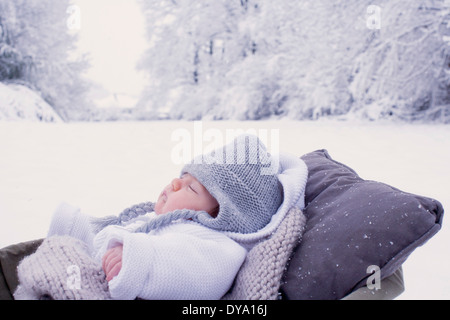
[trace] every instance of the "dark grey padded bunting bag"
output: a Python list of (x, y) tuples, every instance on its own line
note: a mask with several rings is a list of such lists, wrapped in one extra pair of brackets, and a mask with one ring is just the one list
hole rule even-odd
[(367, 268), (371, 266), (380, 267), (382, 279), (393, 274), (416, 248), (424, 244), (440, 230), (444, 211), (441, 203), (433, 199), (404, 192), (386, 184), (362, 179), (353, 169), (332, 159), (326, 150), (319, 150), (302, 156), (308, 167), (309, 172), (305, 196), (305, 215), (307, 219), (306, 229), (302, 241), (296, 249), (288, 268), (281, 288), (285, 299), (341, 299), (358, 288), (365, 286), (368, 278)]

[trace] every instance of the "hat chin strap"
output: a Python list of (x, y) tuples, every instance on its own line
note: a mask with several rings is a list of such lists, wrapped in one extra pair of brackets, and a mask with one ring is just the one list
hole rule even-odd
[(106, 227), (112, 225), (123, 225), (127, 222), (137, 217), (145, 214), (154, 211), (155, 203), (151, 202), (144, 202), (146, 203), (141, 203), (128, 208), (124, 210), (117, 216), (108, 216), (100, 218), (91, 218), (90, 222), (94, 232), (97, 233)]
[[(155, 203), (151, 202), (147, 202), (138, 204), (126, 209), (117, 216), (108, 216), (100, 218), (91, 218), (91, 225), (95, 233), (98, 233), (106, 227), (112, 225), (126, 225), (132, 220), (147, 213), (154, 211)], [(198, 217), (202, 215), (210, 215), (205, 211), (198, 211), (187, 209), (179, 209), (167, 213), (158, 215), (138, 228), (135, 232), (140, 233), (146, 233), (166, 225), (176, 220), (183, 219), (191, 219), (199, 223)]]
[(178, 209), (173, 211), (163, 214), (158, 215), (154, 217), (148, 222), (139, 227), (135, 232), (140, 233), (147, 233), (152, 230), (157, 229), (164, 226), (169, 224), (174, 221), (181, 219), (187, 219), (185, 220), (191, 219), (199, 223), (198, 218), (199, 216), (204, 214), (209, 215), (206, 211), (197, 211), (189, 209)]

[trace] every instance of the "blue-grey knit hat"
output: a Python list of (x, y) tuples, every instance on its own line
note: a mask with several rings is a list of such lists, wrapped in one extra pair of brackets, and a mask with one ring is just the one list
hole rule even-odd
[[(190, 219), (214, 230), (242, 233), (254, 233), (267, 225), (282, 203), (283, 197), (282, 187), (278, 180), (279, 166), (277, 159), (270, 155), (261, 141), (255, 135), (241, 135), (229, 144), (210, 153), (196, 157), (188, 164), (183, 167), (181, 175), (188, 173), (195, 177), (219, 203), (219, 212), (215, 218), (205, 211), (197, 211), (186, 209), (175, 210), (156, 217), (149, 222), (141, 226), (137, 232), (148, 232), (153, 229), (157, 228), (179, 219)], [(95, 218), (93, 224), (97, 232), (108, 225), (124, 224), (138, 216), (154, 210), (154, 203), (147, 202), (126, 209), (117, 217)]]
[(208, 215), (202, 215), (197, 218), (198, 222), (212, 229), (242, 233), (253, 233), (266, 226), (281, 205), (283, 197), (281, 184), (278, 179), (278, 164), (275, 160), (267, 151), (263, 143), (255, 135), (241, 135), (231, 143), (208, 154), (196, 157), (191, 163), (184, 166), (181, 173), (189, 173), (199, 181), (219, 203), (219, 212), (215, 218)]

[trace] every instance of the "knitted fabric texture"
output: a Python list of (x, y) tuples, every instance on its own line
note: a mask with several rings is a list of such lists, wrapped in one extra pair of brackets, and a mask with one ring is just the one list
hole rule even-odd
[(82, 241), (66, 236), (54, 236), (46, 239), (35, 253), (25, 258), (19, 265), (17, 270), (19, 281), (19, 285), (13, 296), (17, 300), (100, 300), (110, 299), (107, 281), (100, 265), (96, 263), (88, 254), (86, 246)]
[[(86, 245), (77, 239), (66, 236), (53, 236), (46, 239), (34, 254), (25, 258), (18, 267), (18, 275), (20, 284), (13, 297), (18, 300), (41, 300), (45, 299), (64, 300), (85, 300), (110, 299), (107, 282), (100, 265), (94, 262), (87, 252)], [(227, 300), (276, 300), (286, 266), (294, 248), (300, 240), (304, 229), (306, 219), (300, 209), (293, 208), (288, 213), (274, 233), (270, 238), (258, 244), (250, 250), (243, 265), (238, 273), (231, 291), (223, 298)]]
[(278, 180), (279, 166), (277, 159), (269, 154), (264, 145), (257, 136), (249, 135), (241, 135), (231, 143), (208, 154), (195, 157), (191, 163), (184, 166), (182, 174), (189, 173), (199, 181), (219, 203), (219, 214), (214, 218), (209, 215), (199, 215), (194, 219), (207, 227), (217, 230), (247, 234), (256, 232), (267, 225), (282, 203), (283, 198), (282, 187)]
[[(117, 216), (110, 216), (99, 218), (91, 218), (90, 221), (95, 233), (99, 232), (104, 228), (110, 225), (118, 225), (125, 226), (130, 223), (136, 218), (147, 213), (153, 212), (155, 203), (151, 202), (147, 202), (138, 204), (128, 208), (123, 211)], [(151, 218), (150, 221), (135, 229), (135, 233), (147, 233), (157, 228), (162, 227), (173, 221), (180, 219), (193, 219), (203, 212), (186, 209), (179, 209), (163, 215), (158, 215)]]
[[(220, 231), (227, 231), (247, 234), (258, 231), (267, 225), (282, 203), (283, 197), (282, 188), (277, 176), (279, 172), (278, 164), (275, 157), (270, 155), (258, 137), (251, 135), (241, 135), (231, 143), (208, 154), (194, 158), (191, 163), (184, 166), (180, 175), (188, 173), (195, 177), (219, 203), (219, 212), (216, 218), (211, 217), (207, 212), (184, 209), (176, 210), (156, 217), (135, 231), (145, 233), (179, 219), (191, 219), (209, 228)], [(138, 216), (154, 210), (154, 203), (146, 202), (124, 210), (118, 217), (112, 216), (101, 218), (93, 218), (92, 223), (97, 233), (108, 225), (122, 225)]]
[(261, 242), (251, 249), (246, 258), (236, 278), (232, 290), (222, 299), (227, 300), (274, 300), (278, 299), (282, 278), (289, 260), (295, 247), (301, 239), (306, 223), (306, 219), (301, 210), (297, 208), (292, 208), (288, 213), (273, 235), (268, 239)]
[(124, 210), (117, 216), (108, 216), (100, 218), (91, 218), (91, 224), (93, 228), (95, 233), (99, 232), (104, 228), (110, 225), (124, 225), (132, 220), (137, 217), (153, 211), (155, 204), (152, 202), (145, 202), (129, 207)]

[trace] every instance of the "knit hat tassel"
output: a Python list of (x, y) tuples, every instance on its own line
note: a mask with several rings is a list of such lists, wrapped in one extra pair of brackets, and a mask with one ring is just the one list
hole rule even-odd
[(109, 216), (98, 218), (93, 217), (90, 221), (92, 229), (96, 234), (106, 227), (112, 225), (124, 225), (129, 221), (137, 217), (145, 214), (154, 211), (155, 204), (152, 202), (147, 202), (138, 204), (126, 209), (121, 213), (117, 216)]
[(192, 220), (198, 222), (198, 217), (203, 215), (210, 217), (208, 213), (204, 211), (198, 211), (186, 209), (178, 209), (167, 213), (156, 216), (136, 230), (134, 232), (143, 233), (147, 233), (155, 229), (165, 226), (174, 221), (181, 219)]
[[(91, 218), (90, 222), (92, 229), (96, 234), (106, 227), (112, 225), (125, 225), (132, 220), (149, 212), (154, 212), (154, 203), (150, 202), (135, 205), (126, 209), (118, 216), (109, 216), (98, 218)], [(197, 222), (200, 216), (204, 216), (204, 219), (212, 219), (206, 211), (198, 211), (186, 209), (178, 209), (163, 215), (159, 215), (153, 218), (149, 221), (138, 228), (135, 232), (142, 233), (147, 233), (155, 229), (166, 225), (176, 220), (183, 219), (190, 219)]]
[(91, 217), (90, 220), (91, 226), (93, 230), (96, 234), (106, 227), (112, 225), (120, 225), (120, 219), (116, 216), (109, 216), (100, 218)]

